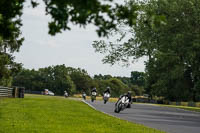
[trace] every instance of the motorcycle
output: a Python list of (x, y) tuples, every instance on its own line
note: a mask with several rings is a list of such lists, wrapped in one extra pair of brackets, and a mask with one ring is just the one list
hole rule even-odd
[(92, 102), (97, 99), (96, 98), (97, 93), (96, 92), (92, 92), (91, 99)]
[(83, 92), (82, 96), (85, 101), (86, 99), (86, 94), (84, 93)]
[(65, 99), (66, 98), (68, 97), (68, 93), (66, 91), (64, 94)]
[(106, 104), (106, 102), (108, 102), (110, 95), (107, 91), (106, 94), (105, 92), (103, 96), (104, 104)]
[(122, 96), (117, 102), (115, 105), (115, 109), (114, 112), (119, 113), (119, 112), (124, 110), (125, 108), (129, 107), (131, 103), (130, 104), (129, 100), (127, 96)]

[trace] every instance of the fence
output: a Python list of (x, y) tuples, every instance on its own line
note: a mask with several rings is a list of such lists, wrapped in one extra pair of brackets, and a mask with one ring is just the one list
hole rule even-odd
[(4, 87), (0, 86), (0, 97), (12, 97), (13, 95), (13, 88)]
[(24, 90), (26, 90), (22, 87), (14, 87), (12, 88), (0, 86), (0, 97), (13, 97), (18, 98), (16, 97), (20, 98), (24, 98)]

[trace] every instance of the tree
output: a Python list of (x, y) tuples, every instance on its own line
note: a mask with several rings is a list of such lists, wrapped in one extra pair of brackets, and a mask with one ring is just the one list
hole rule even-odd
[(14, 62), (14, 58), (12, 54), (17, 51), (19, 51), (19, 49), (22, 44), (23, 38), (19, 37), (21, 36), (20, 28), (21, 24), (22, 26), (20, 17), (22, 14), (23, 4), (24, 0), (18, 0), (14, 1), (10, 0), (1, 0), (0, 5), (0, 51), (0, 85), (9, 86), (11, 86), (12, 78), (13, 74), (18, 71), (21, 67), (21, 64)]
[(63, 65), (59, 65), (55, 66), (43, 68), (41, 68), (37, 71), (33, 69), (31, 70), (26, 69), (22, 69), (22, 71), (16, 75), (14, 77), (13, 81), (13, 85), (18, 86), (22, 86), (26, 88), (26, 90), (37, 91), (44, 91), (44, 89), (48, 89), (52, 91), (57, 95), (63, 95), (65, 90), (70, 94), (73, 94), (75, 91), (75, 86), (71, 78), (68, 74), (66, 67)]
[(110, 87), (111, 89), (111, 94), (113, 97), (117, 97), (123, 94), (124, 93), (126, 93), (129, 89), (130, 88), (126, 85), (120, 80), (116, 78), (109, 78), (111, 79), (103, 80), (97, 80), (98, 86), (98, 88), (97, 89), (100, 94), (104, 94), (103, 93), (107, 87)]
[(110, 75), (104, 75), (100, 74), (98, 75), (94, 75), (94, 79), (102, 80), (106, 80), (112, 78), (112, 76)]
[(131, 74), (131, 78), (130, 79), (132, 84), (140, 86), (144, 86), (145, 82), (145, 77), (143, 76), (145, 76), (144, 72), (132, 71)]
[(86, 70), (78, 68), (78, 69), (73, 68), (69, 67), (67, 67), (67, 71), (69, 75), (74, 83), (76, 87), (76, 91), (80, 93), (82, 93), (82, 91), (84, 91), (88, 93), (89, 93), (90, 89), (94, 87), (95, 86), (93, 81), (91, 77), (88, 74)]
[(147, 2), (138, 3), (140, 8), (136, 22), (136, 25), (131, 27), (132, 37), (126, 42), (121, 44), (117, 43), (117, 44), (111, 42), (108, 44), (104, 41), (95, 41), (93, 45), (97, 52), (103, 53), (109, 51), (107, 56), (105, 57), (104, 62), (113, 64), (118, 61), (127, 62), (131, 58), (134, 60), (144, 56), (145, 56), (149, 59), (146, 63), (146, 74), (145, 78), (146, 84), (145, 88), (148, 93), (152, 95), (162, 96), (169, 100), (177, 101), (184, 100), (191, 100), (196, 101), (200, 99), (197, 99), (200, 91), (199, 85), (200, 73), (199, 67), (200, 61), (200, 53), (198, 52), (200, 49), (200, 35), (199, 37), (200, 29), (196, 27), (200, 24), (200, 11), (198, 7), (200, 6), (200, 1), (196, 0), (151, 0)]
[[(51, 22), (49, 22), (49, 34), (54, 35), (63, 31), (64, 30), (70, 30), (70, 23), (84, 27), (89, 24), (94, 24), (97, 28), (97, 32), (99, 36), (107, 36), (111, 29), (115, 29), (118, 20), (122, 19), (125, 20), (128, 24), (132, 24), (134, 19), (132, 19), (137, 17), (132, 11), (136, 10), (136, 7), (133, 6), (128, 8), (113, 2), (113, 0), (106, 0), (102, 1), (98, 0), (87, 0), (89, 1), (81, 0), (43, 0), (46, 6), (46, 14), (51, 16)], [(21, 35), (21, 31), (20, 29), (22, 25), (21, 20), (21, 16), (23, 13), (23, 7), (25, 0), (1, 0), (0, 5), (0, 57), (0, 62), (8, 62), (1, 65), (0, 78), (1, 82), (6, 81), (11, 78), (6, 75), (10, 74), (13, 69), (9, 69), (12, 68), (17, 69), (14, 64), (15, 64), (13, 54), (15, 52), (19, 52), (19, 49), (24, 39)], [(38, 5), (37, 0), (31, 0), (30, 3), (34, 9)], [(2, 60), (6, 55), (8, 58)]]

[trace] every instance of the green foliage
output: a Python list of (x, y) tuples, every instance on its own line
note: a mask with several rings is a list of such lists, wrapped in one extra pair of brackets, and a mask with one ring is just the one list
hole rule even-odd
[(111, 92), (112, 96), (117, 97), (124, 93), (126, 93), (128, 91), (132, 91), (132, 94), (133, 96), (138, 95), (143, 95), (144, 93), (144, 73), (142, 72), (133, 71), (132, 73), (131, 71), (131, 77), (124, 77), (116, 76), (118, 77), (113, 77), (110, 75), (104, 75), (98, 74), (100, 75), (94, 75), (94, 79), (97, 84), (97, 89), (101, 95), (102, 94), (108, 86), (111, 88)]
[(0, 85), (9, 86), (11, 85), (12, 77), (13, 74), (20, 68), (20, 64), (15, 63), (12, 54), (13, 53), (19, 50), (19, 49), (22, 44), (23, 38), (20, 38), (21, 33), (19, 27), (22, 25), (21, 22), (20, 16), (22, 15), (23, 4), (24, 0), (14, 0), (16, 1), (10, 0), (1, 0), (0, 3)]
[(126, 85), (120, 80), (116, 78), (112, 78), (107, 81), (110, 83), (110, 87), (112, 92), (112, 96), (115, 97), (119, 96), (127, 92), (128, 90), (129, 92), (129, 89), (127, 85)]
[[(141, 22), (141, 27), (148, 26), (149, 31), (143, 31), (138, 33), (144, 35), (147, 33), (152, 40), (149, 41), (149, 44), (153, 44), (151, 45), (151, 49), (146, 48), (151, 56), (148, 65), (147, 70), (149, 73), (149, 78), (151, 78), (155, 81), (149, 84), (155, 94), (163, 96), (167, 99), (175, 101), (179, 101), (181, 100), (186, 101), (191, 100), (196, 101), (195, 94), (200, 88), (193, 88), (199, 78), (199, 70), (196, 68), (199, 63), (199, 52), (195, 51), (199, 48), (195, 46), (200, 45), (200, 38), (198, 34), (200, 32), (195, 27), (200, 24), (199, 21), (199, 17), (200, 11), (197, 7), (200, 5), (200, 1), (191, 0), (187, 1), (183, 0), (177, 0), (175, 1), (169, 0), (166, 1), (162, 0), (159, 1), (151, 1), (150, 5), (146, 6), (145, 10), (147, 14), (151, 12), (155, 13), (156, 16), (165, 16), (165, 24), (155, 24), (155, 26), (150, 26), (151, 19), (147, 18), (150, 16), (144, 17), (148, 21), (145, 24), (143, 20)], [(141, 44), (143, 44), (142, 38), (140, 38)], [(191, 18), (191, 13), (194, 14)]]
[[(117, 97), (122, 94), (128, 92), (126, 91), (132, 90), (134, 94), (138, 95), (142, 95), (144, 91), (141, 89), (144, 87), (140, 86), (140, 87), (135, 84), (131, 83), (131, 78), (125, 77), (113, 77), (110, 75), (104, 75), (104, 76), (100, 74), (94, 76), (93, 80), (84, 69), (79, 69), (81, 68), (76, 69), (71, 67), (67, 67), (64, 65), (58, 65), (56, 66), (51, 66), (37, 70), (22, 69), (19, 73), (14, 76), (13, 81), (13, 85), (16, 86), (22, 86), (26, 88), (26, 90), (37, 91), (44, 91), (44, 89), (48, 89), (52, 91), (57, 95), (63, 95), (63, 94), (66, 89), (68, 93), (72, 95), (75, 93), (81, 93), (84, 91), (88, 94), (90, 94), (91, 89), (96, 86), (98, 93), (102, 95), (106, 88), (109, 86), (111, 89), (112, 96)], [(138, 72), (133, 72), (136, 73)], [(134, 74), (132, 77), (133, 78)]]
[[(118, 20), (125, 20), (130, 26), (136, 18), (136, 13), (132, 13), (137, 9), (135, 6), (128, 7), (120, 5), (116, 3), (111, 0), (102, 0), (104, 1), (96, 0), (86, 0), (88, 1), (82, 0), (43, 0), (46, 6), (46, 14), (51, 16), (52, 19), (49, 23), (49, 35), (55, 35), (65, 30), (70, 30), (70, 24), (78, 25), (81, 27), (85, 27), (90, 24), (94, 24), (97, 28), (97, 32), (98, 36), (107, 36), (111, 30), (116, 29), (116, 25)], [(6, 54), (13, 58), (6, 58), (8, 63), (1, 65), (0, 77), (0, 84), (7, 84), (1, 82), (5, 81), (3, 79), (9, 80), (11, 75), (7, 76), (12, 70), (6, 66), (13, 67), (14, 59), (12, 56), (14, 52), (18, 52), (22, 43), (24, 39), (21, 35), (20, 29), (22, 25), (21, 20), (21, 16), (23, 13), (23, 7), (25, 0), (1, 0), (0, 3), (0, 56), (4, 56)], [(37, 8), (38, 3), (37, 0), (31, 0), (30, 3), (33, 8)], [(4, 62), (5, 60), (0, 57), (0, 62)]]
[(132, 84), (140, 86), (144, 86), (145, 82), (145, 76), (144, 72), (132, 71), (131, 74), (131, 78), (130, 79)]
[(63, 95), (66, 89), (69, 94), (73, 94), (75, 90), (74, 91), (75, 87), (73, 80), (72, 82), (70, 75), (69, 77), (68, 72), (65, 66), (63, 65), (59, 65), (55, 66), (49, 67), (39, 69), (38, 71), (34, 70), (23, 69), (19, 74), (14, 77), (13, 81), (13, 85), (16, 86), (22, 86), (26, 88), (26, 90), (39, 91), (44, 91), (44, 89), (48, 89), (52, 91), (57, 95)]
[[(77, 25), (84, 26), (88, 25), (89, 24), (93, 24), (97, 26), (98, 28), (97, 32), (99, 36), (104, 36), (109, 33), (108, 32), (110, 29), (115, 27), (114, 17), (115, 18), (113, 11), (115, 10), (111, 7), (111, 4), (104, 4), (98, 0), (87, 1), (83, 0), (75, 0), (77, 1), (72, 0), (64, 1), (66, 0), (59, 1), (61, 0), (44, 0), (44, 1), (46, 5), (46, 13), (52, 16), (52, 20), (49, 24), (49, 34), (54, 35), (62, 30), (70, 30), (69, 23), (70, 22)], [(111, 3), (108, 0), (107, 1), (107, 3)], [(106, 19), (105, 16), (109, 18)]]
[(97, 84), (97, 88), (98, 92), (102, 95), (104, 91), (105, 91), (107, 87), (110, 87), (111, 89), (111, 93), (112, 97), (117, 97), (124, 93), (125, 93), (129, 90), (130, 90), (129, 86), (123, 83), (119, 78), (115, 78), (110, 75), (106, 75), (102, 76), (101, 74), (99, 75), (95, 75), (94, 77), (95, 81)]
[(84, 91), (88, 93), (89, 94), (91, 88), (96, 87), (97, 83), (92, 79), (84, 69), (79, 69), (81, 68), (76, 69), (71, 67), (67, 67), (64, 65), (57, 65), (55, 66), (51, 66), (43, 68), (41, 68), (38, 70), (34, 70), (24, 69), (14, 76), (13, 83), (14, 86), (22, 86), (26, 88), (26, 90), (39, 91), (44, 91), (44, 89), (48, 89), (52, 91), (57, 95), (63, 95), (63, 94), (65, 90), (71, 95), (75, 93), (81, 93)]
[(107, 80), (113, 77), (110, 75), (104, 75), (100, 74), (98, 75), (94, 75), (94, 79), (103, 80)]
[[(135, 24), (130, 29), (132, 36), (129, 40), (121, 44), (119, 42), (115, 43), (111, 42), (108, 44), (104, 41), (95, 41), (93, 45), (97, 52), (104, 53), (108, 52), (103, 61), (107, 63), (113, 64), (117, 62), (123, 62), (127, 63), (130, 58), (134, 60), (144, 56), (148, 58), (146, 65), (145, 84), (145, 88), (146, 92), (153, 96), (160, 96), (164, 97), (169, 100), (176, 101), (181, 101), (179, 100), (188, 101), (195, 101), (199, 100), (199, 89), (200, 72), (199, 68), (200, 62), (200, 38), (199, 34), (200, 32), (200, 28), (196, 28), (200, 25), (200, 10), (199, 8), (200, 4), (200, 0), (151, 0), (147, 1), (138, 3), (139, 10), (138, 11), (138, 16)], [(121, 32), (126, 32), (122, 30)]]
[(67, 71), (72, 80), (76, 86), (76, 93), (82, 93), (84, 91), (89, 94), (91, 88), (93, 88), (95, 86), (93, 81), (92, 79), (84, 69), (79, 69), (81, 68), (76, 69), (71, 67), (69, 67), (68, 66)]

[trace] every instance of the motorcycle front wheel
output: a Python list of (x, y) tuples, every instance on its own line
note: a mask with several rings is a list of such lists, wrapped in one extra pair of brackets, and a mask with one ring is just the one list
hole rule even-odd
[(114, 112), (117, 113), (119, 113), (121, 110), (121, 102), (120, 102), (116, 104)]

